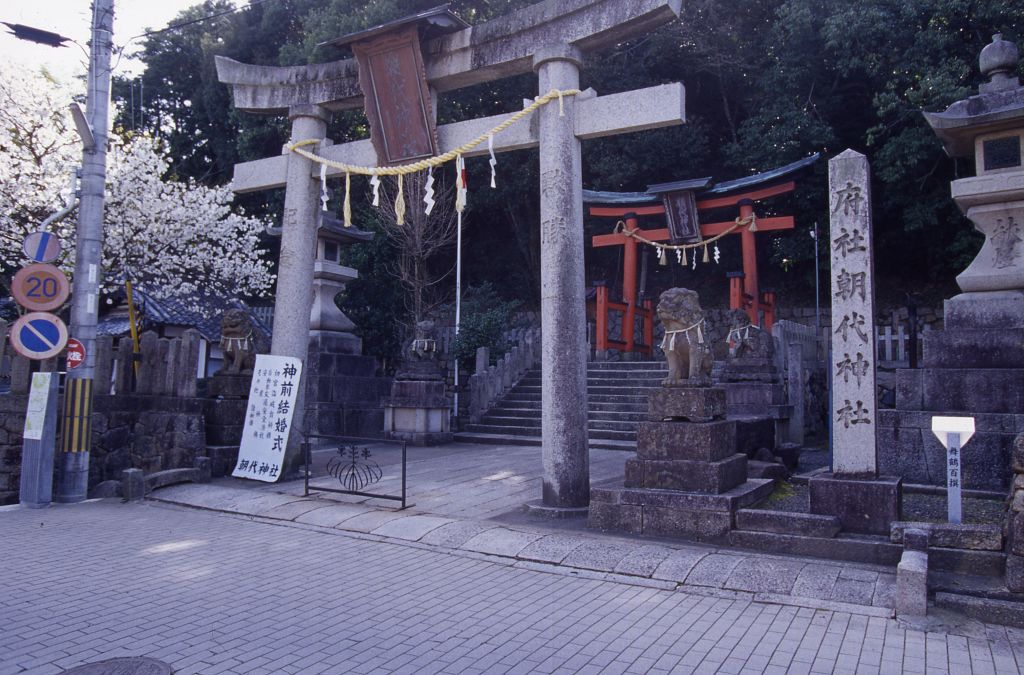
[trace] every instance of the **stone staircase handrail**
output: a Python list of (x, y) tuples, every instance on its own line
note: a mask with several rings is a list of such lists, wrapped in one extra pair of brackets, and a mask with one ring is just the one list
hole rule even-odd
[(476, 424), (489, 409), (506, 393), (519, 382), (526, 373), (539, 363), (541, 331), (538, 327), (518, 329), (511, 332), (514, 342), (513, 347), (494, 365), (489, 365), (489, 351), (487, 347), (477, 348), (476, 371), (469, 379), (469, 414), (471, 423)]

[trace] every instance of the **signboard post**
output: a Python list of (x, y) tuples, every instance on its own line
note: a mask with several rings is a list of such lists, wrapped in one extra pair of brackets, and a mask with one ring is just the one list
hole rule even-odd
[(43, 508), (49, 505), (52, 499), (59, 377), (50, 372), (33, 373), (23, 434), (22, 457), (19, 500), (22, 505), (31, 508)]
[(932, 431), (947, 451), (946, 467), (947, 471), (947, 499), (948, 519), (950, 523), (960, 524), (962, 520), (962, 493), (963, 465), (962, 448), (972, 437), (975, 429), (974, 418), (970, 417), (947, 417), (937, 416), (932, 418)]
[(232, 476), (274, 483), (280, 478), (301, 378), (302, 362), (297, 358), (269, 355), (257, 355), (249, 396), (238, 461)]

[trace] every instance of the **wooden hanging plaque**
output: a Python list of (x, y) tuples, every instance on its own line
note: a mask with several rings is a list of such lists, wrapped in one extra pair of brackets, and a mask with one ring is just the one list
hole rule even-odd
[(417, 27), (413, 25), (353, 43), (351, 47), (359, 65), (359, 81), (365, 97), (364, 108), (371, 127), (371, 139), (377, 153), (380, 165), (393, 165), (411, 162), (437, 154), (438, 142)]

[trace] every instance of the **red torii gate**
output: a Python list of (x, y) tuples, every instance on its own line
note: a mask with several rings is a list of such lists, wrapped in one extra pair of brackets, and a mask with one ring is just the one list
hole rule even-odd
[[(616, 218), (624, 221), (626, 229), (655, 242), (670, 241), (670, 228), (639, 230), (638, 218), (642, 216), (666, 216), (666, 205), (658, 195), (675, 192), (701, 190), (696, 206), (697, 212), (738, 206), (740, 221), (755, 216), (753, 203), (791, 192), (796, 188), (795, 174), (809, 167), (820, 158), (820, 154), (816, 153), (806, 159), (760, 174), (720, 184), (707, 189), (710, 179), (650, 186), (647, 193), (624, 193), (584, 191), (584, 201), (588, 203), (590, 216)], [(635, 345), (634, 328), (637, 310), (637, 247), (642, 244), (634, 237), (618, 233), (592, 237), (593, 247), (623, 246), (623, 293), (625, 302), (621, 305), (609, 302), (607, 286), (597, 288), (597, 350), (613, 348), (628, 352), (639, 351), (648, 355), (652, 353), (653, 311), (649, 299), (641, 310), (644, 321), (644, 345)], [(741, 238), (743, 273), (730, 273), (730, 309), (745, 309), (754, 325), (761, 325), (760, 312), (765, 309), (764, 328), (770, 330), (774, 320), (775, 296), (773, 292), (760, 293), (758, 281), (755, 232), (793, 230), (796, 222), (792, 216), (756, 218), (756, 231), (747, 226), (735, 227), (736, 221), (699, 224), (700, 238), (707, 239), (725, 233), (732, 228)], [(608, 340), (608, 311), (612, 309), (623, 311), (623, 342), (613, 343)]]

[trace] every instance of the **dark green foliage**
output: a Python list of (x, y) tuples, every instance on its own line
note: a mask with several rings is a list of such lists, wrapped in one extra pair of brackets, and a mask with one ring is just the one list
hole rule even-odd
[[(677, 80), (686, 83), (687, 125), (583, 143), (584, 186), (608, 190), (642, 190), (649, 184), (710, 175), (722, 181), (769, 169), (820, 151), (828, 158), (851, 146), (872, 161), (879, 294), (901, 298), (907, 287), (932, 289), (934, 299), (951, 293), (952, 279), (976, 253), (980, 239), (949, 197), (949, 181), (974, 169), (967, 163), (950, 161), (920, 114), (922, 109), (940, 109), (978, 89), (977, 55), (996, 31), (1019, 43), (1024, 35), (1024, 3), (1000, 0), (759, 0), (725, 3), (714, 0), (684, 2), (680, 20), (606, 52), (587, 56), (581, 83), (604, 95)], [(228, 180), (234, 161), (276, 155), (287, 136), (287, 121), (232, 112), (227, 88), (216, 81), (212, 55), (223, 54), (247, 63), (284, 64), (327, 61), (346, 55), (315, 44), (436, 5), (436, 0), (273, 0), (226, 17), (147, 38), (142, 43), (146, 97), (145, 129), (163, 134), (178, 160), (174, 173), (217, 183)], [(499, 155), (497, 190), (489, 189), (486, 158), (468, 160), (470, 191), (464, 230), (464, 285), (500, 280), (500, 295), (531, 305), (539, 303), (539, 202), (536, 152)], [(807, 234), (816, 221), (828, 235), (825, 161), (801, 182), (797, 194), (766, 206), (761, 214), (792, 213), (798, 231), (759, 236), (759, 263), (763, 286), (777, 286), (783, 305), (813, 301), (813, 241)], [(439, 123), (511, 112), (537, 93), (535, 76), (529, 74), (442, 94), (438, 108)], [(402, 316), (402, 307), (385, 287), (384, 259), (394, 253), (378, 242), (365, 260), (352, 261), (364, 278), (352, 285), (374, 300), (363, 309), (345, 307), (362, 327), (377, 322), (380, 330), (366, 345), (389, 345), (386, 324)], [(722, 241), (723, 264), (693, 271), (650, 266), (649, 297), (666, 285), (684, 284), (699, 288), (706, 297), (725, 301), (725, 272), (739, 268), (739, 242), (733, 237)], [(530, 4), (530, 0), (455, 0), (451, 7), (472, 24)], [(613, 250), (587, 250), (588, 278), (619, 282), (621, 260)], [(337, 143), (368, 136), (365, 116), (353, 110), (337, 116), (328, 133)], [(246, 209), (280, 211), (280, 193), (244, 196)], [(182, 14), (181, 20), (225, 8), (225, 0), (209, 0)], [(609, 232), (615, 223), (587, 218), (586, 236)], [(655, 218), (642, 223), (643, 227), (661, 226)], [(357, 224), (369, 228), (368, 211)], [(124, 82), (117, 95), (128, 99)]]
[(460, 331), (453, 348), (453, 353), (463, 367), (470, 368), (475, 362), (476, 350), (480, 347), (489, 347), (491, 359), (500, 358), (510, 347), (504, 337), (504, 333), (513, 327), (513, 315), (519, 306), (519, 302), (503, 300), (495, 287), (489, 281), (478, 286), (465, 290), (461, 307)]

